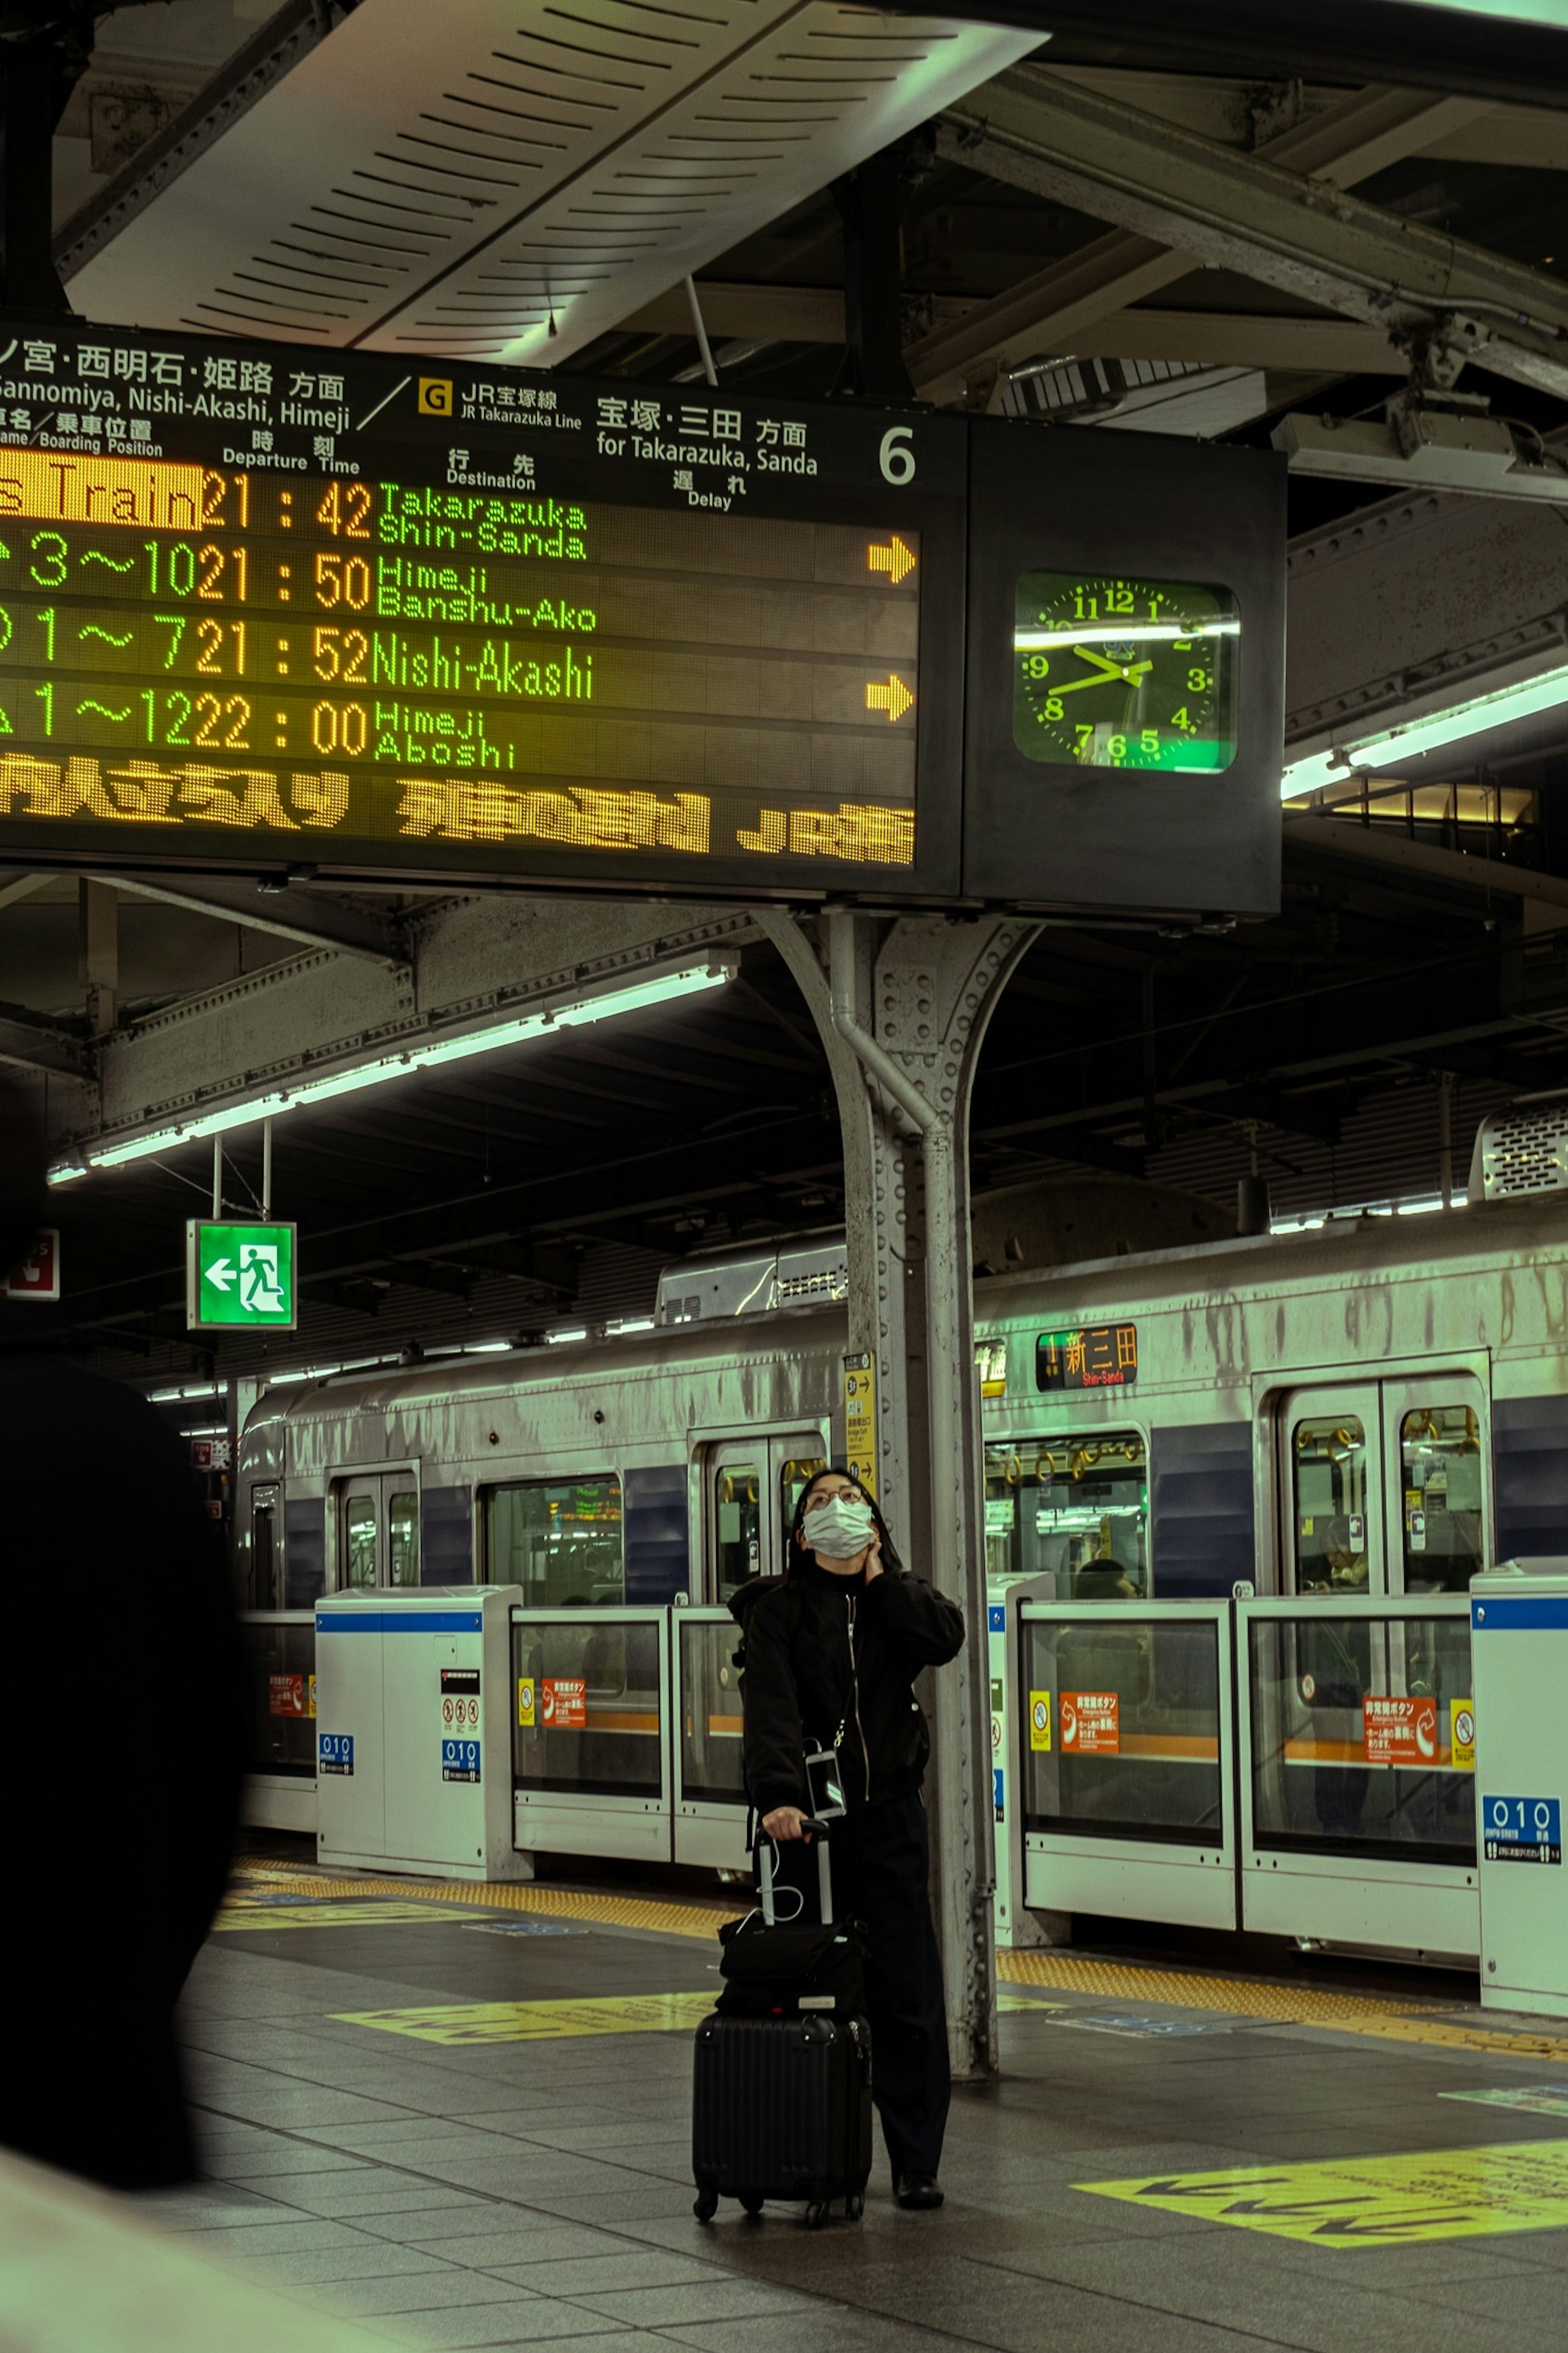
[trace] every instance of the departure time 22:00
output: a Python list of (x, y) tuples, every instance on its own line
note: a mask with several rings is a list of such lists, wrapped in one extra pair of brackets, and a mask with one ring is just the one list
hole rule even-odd
[(1035, 762), (1208, 773), (1227, 768), (1237, 754), (1236, 684), (1240, 623), (1235, 600), (1224, 588), (1191, 583), (1045, 570), (1025, 574), (1017, 583), (1014, 644), (1016, 743)]

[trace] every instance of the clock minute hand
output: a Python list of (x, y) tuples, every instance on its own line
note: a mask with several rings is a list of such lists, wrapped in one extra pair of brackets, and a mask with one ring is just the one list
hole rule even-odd
[[(1079, 659), (1095, 665), (1107, 676), (1121, 676), (1120, 666), (1110, 661), (1103, 656), (1078, 644), (1074, 644), (1069, 649)], [(1097, 681), (1088, 681), (1079, 683), (1092, 683)]]
[[(1125, 667), (1110, 663), (1096, 656), (1083, 656), (1098, 663), (1097, 674), (1068, 681), (1050, 684), (1048, 691), (1051, 694), (1059, 695), (1087, 688), (1101, 687), (1108, 683), (1124, 683), (1135, 686), (1152, 666), (1148, 660)], [(1082, 655), (1084, 649), (1075, 647), (1073, 650)]]

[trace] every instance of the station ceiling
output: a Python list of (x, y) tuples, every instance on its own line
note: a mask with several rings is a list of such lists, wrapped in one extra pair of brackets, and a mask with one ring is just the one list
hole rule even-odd
[[(1484, 348), (1459, 381), (1549, 445), (1568, 425), (1568, 33), (1492, 24), (1484, 56), (1447, 25), (1390, 77), (1414, 5), (1270, 9), (1271, 56), (1239, 69), (1223, 7), (1144, 8), (1057, 8), (1052, 40), (999, 83), (943, 90), (936, 120), (889, 120), (900, 161), (903, 346), (917, 390), (940, 401), (1264, 443), (1284, 410), (1371, 416), (1407, 380), (1413, 349), (1396, 302), (1357, 307), (1228, 220), (1222, 259), (1202, 266), (1196, 195), (1170, 162), (1305, 174), (1368, 264), (1403, 228), (1443, 240), (1540, 327)], [(1051, 926), (1011, 981), (987, 1039), (973, 1119), (974, 1187), (1129, 1176), (1228, 1201), (1254, 1154), (1285, 1213), (1436, 1194), (1446, 1122), (1458, 1186), (1478, 1118), (1512, 1095), (1568, 1085), (1568, 724), (1560, 707), (1452, 744), (1374, 781), (1350, 813), (1287, 809), (1284, 905), (1271, 923), (1185, 935)], [(843, 1215), (840, 1150), (826, 1064), (805, 1008), (763, 929), (739, 924), (736, 979), (698, 1000), (279, 1122), (274, 1198), (302, 1226), (305, 1321), (278, 1357), (341, 1361), (647, 1314), (658, 1265), (722, 1240), (831, 1225)], [(1293, 477), (1292, 725), (1304, 742), (1339, 702), (1392, 712), (1458, 665), (1472, 690), (1500, 666), (1561, 661), (1567, 509)], [(174, 325), (212, 295), (211, 255), (182, 269), (180, 140), (221, 172), (226, 136), (288, 107), (352, 29), (341, 7), (184, 0), (111, 13), (56, 141), (57, 251), (100, 315)], [(96, 1025), (132, 1030), (319, 953), (245, 893), (182, 906), (62, 877), (0, 874), (0, 1047), (19, 1065), (51, 1069), (60, 1124)], [(843, 217), (831, 185), (857, 157), (824, 147), (821, 180), (706, 214), (698, 290), (723, 378), (743, 389), (826, 395), (846, 369)], [(62, 1192), (68, 1303), (38, 1316), (138, 1379), (180, 1381), (205, 1365), (183, 1327), (183, 1220), (210, 1199), (210, 1147), (197, 1145)], [(1172, 133), (1164, 181), (1118, 195), (1102, 153), (1074, 144), (1074, 200), (999, 174), (986, 126), (1030, 99), (1101, 124), (1150, 120)], [(583, 315), (563, 367), (669, 382), (700, 371), (685, 295), (639, 269)], [(371, 941), (419, 910), (386, 894), (324, 895), (304, 883), (289, 896)], [(309, 159), (280, 140), (266, 205), (306, 194)], [(225, 1190), (237, 1207), (259, 1180), (255, 1140), (237, 1138)], [(578, 0), (578, 14), (628, 23), (625, 0)], [(259, 1371), (258, 1344), (231, 1343), (221, 1366)], [(360, 0), (361, 33), (397, 1)], [(1039, 32), (1026, 5), (992, 11)]]

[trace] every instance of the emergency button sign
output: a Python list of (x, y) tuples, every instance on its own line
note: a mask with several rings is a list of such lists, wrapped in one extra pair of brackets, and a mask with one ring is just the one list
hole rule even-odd
[(1120, 1753), (1119, 1695), (1115, 1694), (1064, 1692), (1060, 1696), (1059, 1712), (1061, 1750), (1080, 1755)]
[(1429, 1767), (1436, 1762), (1437, 1739), (1436, 1702), (1431, 1697), (1367, 1694), (1363, 1702), (1363, 1745), (1367, 1764), (1394, 1767)]
[(541, 1690), (542, 1724), (546, 1728), (555, 1730), (584, 1729), (586, 1723), (586, 1682), (582, 1679), (546, 1678), (542, 1681)]

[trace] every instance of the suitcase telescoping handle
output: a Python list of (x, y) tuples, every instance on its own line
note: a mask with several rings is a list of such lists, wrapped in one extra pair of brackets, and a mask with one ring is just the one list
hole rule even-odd
[[(762, 1829), (759, 1820), (753, 1842), (759, 1863), (759, 1891), (763, 1921), (770, 1927), (775, 1925), (773, 1882), (774, 1843)], [(829, 1825), (821, 1820), (806, 1817), (802, 1827), (816, 1837), (818, 1857), (819, 1900), (822, 1922), (826, 1926), (833, 1921), (831, 1878), (828, 1852)]]

